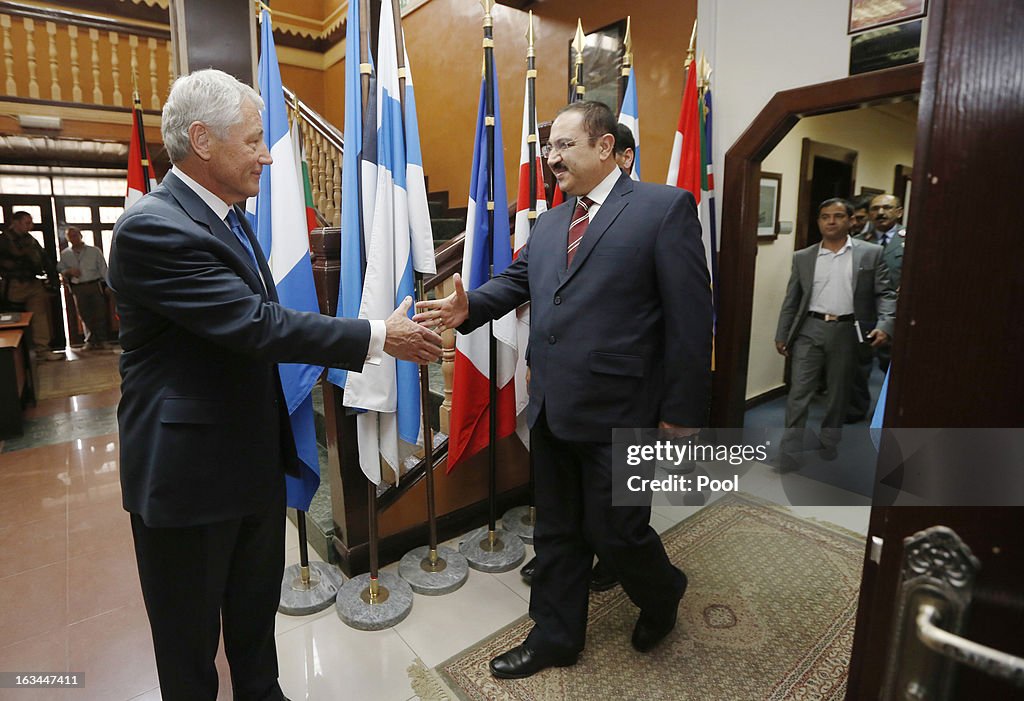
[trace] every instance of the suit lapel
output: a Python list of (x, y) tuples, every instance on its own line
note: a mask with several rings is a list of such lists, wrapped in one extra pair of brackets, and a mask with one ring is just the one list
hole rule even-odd
[[(248, 272), (241, 276), (254, 292), (262, 294), (266, 292), (264, 284), (257, 278), (256, 271), (252, 268), (250, 256), (236, 236), (223, 220), (218, 219), (212, 209), (190, 188), (170, 171), (165, 177), (162, 183), (177, 201), (184, 211), (198, 224), (204, 227), (212, 235), (232, 250), (242, 263), (241, 268)], [(243, 228), (255, 250), (256, 243), (245, 217), (239, 215)], [(266, 280), (273, 280), (265, 264), (261, 264), (261, 272)]]
[[(624, 174), (619, 177), (609, 194), (601, 205), (598, 212), (587, 228), (583, 236), (579, 247), (568, 270), (564, 274), (562, 283), (568, 282), (582, 267), (600, 240), (628, 203), (633, 190), (633, 184), (631, 179)], [(568, 236), (568, 223), (565, 232), (563, 251), (567, 248)], [(575, 199), (573, 205), (573, 212), (575, 208)]]
[(860, 277), (859, 273), (867, 248), (856, 241), (851, 241), (852, 245), (851, 251), (852, 253), (852, 292), (855, 300), (857, 291), (857, 285)]

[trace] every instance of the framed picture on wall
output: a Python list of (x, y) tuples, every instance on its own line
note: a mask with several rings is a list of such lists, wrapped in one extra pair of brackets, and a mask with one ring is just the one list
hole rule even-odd
[(848, 28), (848, 35), (863, 31), (923, 17), (927, 14), (927, 0), (850, 0), (850, 8)]
[(757, 237), (768, 237), (775, 238), (778, 233), (782, 175), (778, 173), (762, 172), (760, 176)]

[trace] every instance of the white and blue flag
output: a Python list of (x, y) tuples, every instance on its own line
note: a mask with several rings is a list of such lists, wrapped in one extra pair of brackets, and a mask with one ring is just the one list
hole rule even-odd
[[(376, 130), (375, 173), (368, 167), (367, 148), (362, 155), (363, 219), (365, 270), (357, 318), (386, 319), (406, 297), (415, 297), (414, 272), (432, 274), (436, 272), (433, 243), (420, 150), (412, 76), (405, 48), (396, 45), (395, 24), (391, 3), (381, 3), (375, 96)], [(381, 481), (380, 455), (399, 477), (402, 461), (411, 448), (401, 449), (399, 441), (414, 445), (422, 439), (418, 365), (384, 355), (379, 365), (365, 365), (361, 373), (349, 373), (345, 382), (344, 405), (362, 411), (357, 418), (360, 465), (365, 475), (376, 484)], [(405, 61), (405, 117), (403, 121), (398, 51), (402, 50)], [(343, 264), (342, 277), (347, 272)]]
[(641, 180), (640, 138), (638, 108), (635, 69), (631, 67), (626, 90), (620, 112), (618, 122), (626, 126), (632, 131), (635, 143), (633, 166), (630, 176), (635, 182)]
[[(265, 9), (262, 16), (261, 55), (258, 70), (258, 87), (265, 104), (262, 118), (265, 138), (270, 147), (273, 164), (263, 169), (254, 214), (249, 214), (260, 245), (268, 261), (281, 305), (300, 311), (319, 312), (310, 259), (303, 186), (297, 175), (279, 68), (269, 14)], [(281, 363), (278, 367), (298, 454), (304, 465), (301, 478), (287, 477), (287, 502), (290, 507), (307, 511), (320, 482), (318, 449), (316, 443), (311, 392), (324, 368), (318, 366)]]
[[(364, 207), (362, 183), (368, 181), (375, 185), (376, 173), (376, 139), (372, 139), (372, 147), (364, 149), (364, 118), (368, 117), (371, 124), (375, 124), (376, 119), (372, 110), (364, 110), (361, 91), (361, 77), (360, 50), (362, 41), (360, 7), (360, 2), (350, 2), (348, 6), (346, 38), (344, 143), (341, 192), (340, 278), (337, 317), (358, 319), (361, 302), (365, 262), (364, 230), (368, 232), (368, 227), (364, 223), (364, 212), (372, 215), (373, 203), (372, 187), (365, 193), (370, 205)], [(347, 384), (348, 371), (332, 367), (327, 374), (328, 381), (342, 388)], [(372, 66), (366, 65), (366, 71), (370, 76), (372, 97), (374, 91)], [(363, 178), (363, 169), (370, 177)]]

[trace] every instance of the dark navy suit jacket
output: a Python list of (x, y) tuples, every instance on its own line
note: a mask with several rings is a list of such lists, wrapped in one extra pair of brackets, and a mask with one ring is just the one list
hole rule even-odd
[(258, 277), (249, 256), (231, 230), (189, 187), (171, 172), (155, 190), (124, 213), (115, 226), (108, 279), (116, 294), (120, 323), (122, 396), (118, 409), (121, 478), (124, 506), (151, 527), (200, 525), (256, 513), (281, 501), (285, 470), (296, 469), (298, 464), (277, 369), (278, 362), (303, 362), (361, 371), (369, 344), (369, 323), (294, 311), (279, 305), (268, 265), (245, 219), (241, 216), (266, 284)]
[(459, 331), (467, 332), (525, 302), (531, 301), (529, 422), (532, 427), (544, 407), (549, 428), (556, 437), (567, 441), (612, 442), (612, 427), (655, 427), (661, 419), (680, 426), (705, 426), (709, 402), (712, 313), (710, 283), (694, 199), (689, 192), (667, 186), (635, 182), (622, 175), (588, 227), (571, 266), (566, 271), (566, 253), (569, 224), (576, 202), (575, 198), (539, 217), (523, 252), (502, 274), (469, 294), (469, 317)]

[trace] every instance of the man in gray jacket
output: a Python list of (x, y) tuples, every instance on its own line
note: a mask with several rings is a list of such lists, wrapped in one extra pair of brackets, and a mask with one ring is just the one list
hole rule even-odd
[(776, 350), (791, 359), (791, 378), (785, 420), (786, 430), (781, 448), (780, 467), (785, 470), (797, 467), (793, 454), (800, 451), (809, 407), (814, 396), (818, 378), (824, 367), (828, 388), (828, 402), (821, 430), (822, 456), (829, 460), (835, 457), (857, 363), (857, 344), (864, 343), (876, 348), (890, 341), (893, 331), (896, 296), (883, 260), (881, 246), (853, 239), (848, 234), (852, 206), (842, 198), (832, 198), (819, 204), (817, 222), (823, 240), (794, 254), (791, 275), (776, 331)]

